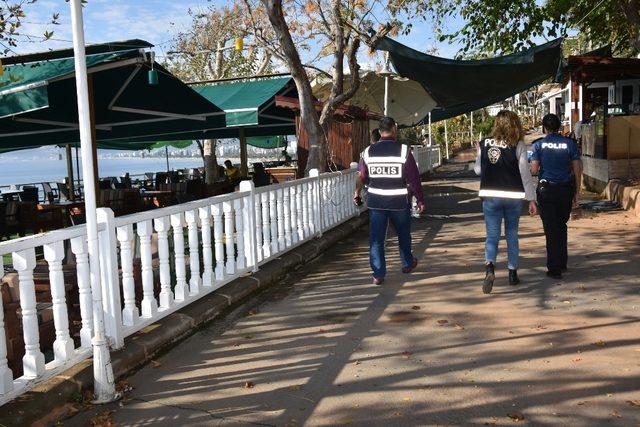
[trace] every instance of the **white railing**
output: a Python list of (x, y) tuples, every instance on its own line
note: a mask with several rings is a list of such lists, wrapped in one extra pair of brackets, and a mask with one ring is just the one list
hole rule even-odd
[[(238, 192), (116, 218), (110, 209), (98, 209), (102, 292), (106, 333), (113, 349), (123, 348), (126, 337), (206, 295), (288, 251), (359, 214), (352, 200), (357, 166), (354, 162), (348, 171), (322, 174), (312, 171), (311, 177), (255, 189), (251, 181), (243, 181)], [(22, 360), (22, 375), (15, 378), (8, 365), (3, 306), (0, 299), (0, 406), (35, 385), (90, 356), (93, 331), (90, 277), (85, 225), (65, 229), (0, 243), (0, 262), (4, 255), (10, 255), (18, 275), (22, 332), (25, 354)], [(52, 303), (46, 307), (54, 312), (55, 342), (42, 345), (40, 339), (39, 309), (34, 278), (36, 264), (46, 266)], [(77, 292), (79, 323), (71, 333), (67, 296), (69, 292)], [(77, 288), (66, 286), (62, 261), (73, 259), (77, 281)], [(43, 253), (45, 260), (37, 260), (36, 253)]]
[(418, 147), (414, 146), (412, 152), (418, 166), (420, 174), (431, 172), (433, 169), (441, 164), (441, 154), (439, 146), (420, 146)]

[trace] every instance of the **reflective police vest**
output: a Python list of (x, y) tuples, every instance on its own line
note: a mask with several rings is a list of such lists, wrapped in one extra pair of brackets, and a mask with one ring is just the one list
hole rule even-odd
[(392, 140), (382, 140), (363, 151), (363, 160), (367, 166), (369, 177), (369, 183), (367, 197), (367, 204), (369, 208), (374, 209), (400, 210), (408, 208), (408, 190), (404, 174), (404, 165), (408, 156), (408, 146)]
[(516, 199), (525, 199), (525, 193), (521, 175), (520, 176), (519, 163), (516, 147), (510, 147), (503, 142), (488, 138), (481, 141), (481, 180), (479, 197), (490, 197)]

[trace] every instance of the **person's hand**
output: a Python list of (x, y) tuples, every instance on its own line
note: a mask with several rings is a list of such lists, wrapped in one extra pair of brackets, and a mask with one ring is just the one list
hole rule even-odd
[(417, 212), (418, 214), (422, 214), (423, 213), (425, 209), (425, 205), (422, 203), (418, 203), (417, 206)]
[(537, 203), (534, 201), (530, 201), (529, 204), (529, 213), (531, 216), (535, 216), (538, 214), (538, 210)]

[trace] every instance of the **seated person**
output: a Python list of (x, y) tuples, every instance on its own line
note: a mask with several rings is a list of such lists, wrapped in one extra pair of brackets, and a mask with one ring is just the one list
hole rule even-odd
[(283, 166), (291, 166), (292, 160), (291, 156), (290, 156), (286, 150), (283, 150), (282, 152), (283, 158), (284, 156)]
[(237, 180), (241, 178), (241, 173), (240, 168), (233, 166), (231, 161), (227, 159), (224, 163), (226, 169), (225, 172), (228, 179), (234, 181), (232, 180)]
[(269, 173), (265, 169), (263, 163), (254, 163), (253, 166), (254, 173), (252, 178), (255, 186), (256, 187), (266, 186), (271, 184), (271, 177)]

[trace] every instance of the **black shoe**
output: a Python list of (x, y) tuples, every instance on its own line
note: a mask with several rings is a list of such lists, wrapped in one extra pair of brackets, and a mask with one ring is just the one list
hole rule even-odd
[(486, 271), (486, 273), (482, 288), (483, 292), (483, 293), (487, 294), (491, 293), (495, 276), (494, 264), (492, 263), (488, 263), (485, 265)]
[(562, 275), (560, 271), (547, 271), (546, 274), (549, 277), (555, 279), (562, 279)]
[(561, 272), (564, 273), (568, 271), (568, 269), (566, 266), (561, 268)]
[(520, 283), (520, 281), (517, 273), (517, 269), (509, 269), (509, 284), (512, 286), (514, 286)]

